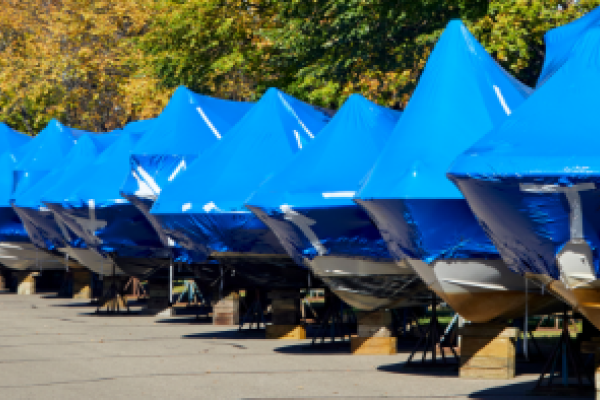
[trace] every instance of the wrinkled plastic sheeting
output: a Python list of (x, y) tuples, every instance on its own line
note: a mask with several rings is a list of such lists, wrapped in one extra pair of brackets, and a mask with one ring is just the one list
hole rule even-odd
[(195, 155), (163, 155), (131, 155), (131, 173), (123, 186), (122, 191), (125, 194), (130, 194), (142, 198), (156, 199), (164, 186), (175, 179), (178, 175), (186, 170), (188, 165), (198, 157)]
[[(452, 177), (457, 185), (469, 200), (469, 204), (480, 220), (504, 260), (510, 268), (520, 273), (544, 274), (560, 280), (560, 271), (555, 258), (566, 243), (571, 239), (570, 208), (566, 195), (560, 192), (537, 193), (533, 191), (524, 191), (518, 179), (481, 181), (465, 178)], [(583, 222), (583, 238), (590, 246), (594, 255), (595, 270), (598, 276), (600, 214), (600, 189), (579, 192)]]
[(25, 207), (13, 206), (14, 210), (18, 215), (32, 243), (37, 247), (42, 249), (53, 250), (66, 247), (68, 240), (68, 234), (64, 235), (53, 213), (49, 210), (41, 210)]
[(287, 254), (275, 236), (263, 222), (250, 212), (215, 212), (211, 213), (153, 214), (160, 222), (164, 233), (181, 246), (199, 255), (204, 253), (205, 258), (193, 261), (201, 262), (213, 252), (253, 253), (258, 254)]
[(12, 207), (0, 207), (0, 242), (30, 242), (28, 234), (21, 220)]
[(136, 207), (130, 204), (122, 204), (103, 207), (91, 207), (87, 205), (76, 206), (53, 204), (47, 203), (48, 208), (55, 212), (74, 234), (83, 239), (88, 247), (94, 249), (102, 254), (115, 253), (119, 256), (126, 257), (150, 257), (154, 254), (158, 257), (169, 257), (168, 249), (164, 248), (156, 233), (149, 223)]
[(359, 207), (355, 205), (347, 206), (283, 208), (273, 208), (248, 206), (276, 235), (288, 254), (293, 258), (298, 265), (304, 265), (304, 258), (312, 259), (318, 255), (335, 255), (351, 257), (365, 257), (381, 260), (392, 260), (387, 247), (377, 228), (366, 213)]
[(376, 199), (372, 200), (354, 200), (368, 212), (388, 245), (388, 250), (397, 262), (408, 258), (419, 259), (427, 263), (445, 259), (499, 259), (500, 255), (481, 227), (464, 199)]

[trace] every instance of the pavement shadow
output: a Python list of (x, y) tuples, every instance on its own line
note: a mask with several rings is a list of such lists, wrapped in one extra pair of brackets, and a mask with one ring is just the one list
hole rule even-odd
[(336, 342), (329, 342), (310, 344), (312, 343), (303, 343), (284, 346), (274, 349), (275, 352), (283, 354), (298, 355), (316, 355), (339, 354), (350, 354), (350, 343), (347, 341), (338, 341)]
[(235, 329), (230, 329), (232, 330), (199, 333), (197, 334), (183, 335), (182, 338), (187, 339), (265, 339), (265, 329), (245, 329), (241, 330)]
[[(49, 306), (53, 307), (57, 307), (76, 308), (93, 307), (97, 307), (97, 304), (87, 301), (89, 302), (74, 302), (58, 304), (53, 304)], [(58, 297), (54, 298), (57, 299), (61, 299)]]
[(470, 394), (468, 398), (476, 399), (505, 398), (513, 397), (513, 399), (520, 398), (533, 399), (556, 400), (568, 398), (591, 399), (595, 399), (595, 390), (591, 387), (589, 391), (578, 391), (580, 392), (565, 390), (556, 387), (554, 391), (548, 390), (535, 391), (536, 379), (530, 381), (515, 383), (487, 388)]
[(194, 317), (181, 318), (173, 317), (175, 318), (163, 319), (155, 321), (155, 323), (165, 324), (184, 325), (212, 325), (212, 318), (208, 317), (202, 317), (198, 318)]
[(405, 362), (384, 365), (377, 367), (377, 370), (382, 372), (407, 375), (434, 376), (454, 377), (458, 377), (458, 363), (449, 361), (447, 364), (443, 364), (440, 358), (436, 364), (429, 362), (421, 364), (420, 359), (418, 359), (409, 365)]
[(128, 312), (124, 311), (114, 312), (108, 312), (104, 310), (99, 311), (101, 312), (78, 313), (77, 316), (92, 317), (117, 318), (120, 317), (142, 317), (151, 318), (155, 317), (154, 315), (142, 313), (139, 311), (132, 311)]

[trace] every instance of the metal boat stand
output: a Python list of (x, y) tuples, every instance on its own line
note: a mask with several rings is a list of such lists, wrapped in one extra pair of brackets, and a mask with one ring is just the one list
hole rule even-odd
[(355, 331), (352, 326), (356, 327), (357, 321), (356, 316), (351, 308), (349, 307), (335, 295), (326, 289), (325, 294), (325, 313), (318, 323), (319, 326), (315, 335), (312, 340), (312, 345), (316, 344), (318, 339), (321, 338), (321, 343), (325, 343), (325, 336), (329, 337), (332, 344), (339, 337), (342, 342), (346, 340), (346, 335), (350, 341), (351, 336)]
[(240, 322), (238, 331), (241, 331), (246, 323), (248, 325), (248, 329), (252, 329), (253, 324), (257, 324), (255, 329), (260, 329), (260, 325), (261, 323), (265, 329), (266, 327), (266, 323), (264, 315), (264, 310), (261, 292), (259, 289), (255, 289), (254, 292), (255, 293), (254, 298), (250, 301), (248, 305), (244, 299), (243, 302), (246, 307), (247, 305), (246, 311)]
[[(539, 345), (538, 341), (532, 333), (538, 328), (534, 325), (534, 329), (531, 329), (531, 324), (528, 324), (528, 328), (526, 332), (523, 333), (525, 337), (526, 334), (527, 340), (519, 338), (517, 341), (517, 348), (519, 349), (517, 352), (517, 356), (523, 357), (527, 361), (537, 362), (541, 360), (545, 360), (546, 358), (544, 354)], [(513, 322), (513, 326), (520, 329), (524, 325), (524, 321), (521, 319), (514, 319)], [(531, 354), (530, 350), (535, 348), (535, 354)]]
[(112, 270), (111, 282), (108, 288), (103, 293), (101, 297), (99, 298), (96, 313), (100, 313), (102, 308), (106, 306), (106, 313), (117, 313), (121, 312), (121, 309), (129, 314), (130, 310), (127, 300), (124, 295), (123, 287), (118, 284), (118, 282), (115, 271), (115, 265), (113, 261)]
[[(535, 387), (532, 391), (533, 393), (546, 392), (550, 392), (555, 393), (561, 391), (574, 392), (594, 390), (594, 379), (585, 369), (578, 346), (574, 344), (570, 336), (569, 327), (569, 319), (567, 306), (565, 304), (562, 317), (562, 330), (559, 339), (545, 365)], [(577, 383), (568, 382), (570, 376), (576, 377)], [(555, 383), (556, 377), (560, 377), (560, 383)], [(590, 382), (585, 385), (584, 380)]]
[(62, 280), (61, 285), (57, 293), (57, 297), (71, 298), (73, 295), (73, 275), (71, 270), (66, 270)]
[[(450, 366), (457, 367), (459, 364), (459, 358), (453, 347), (453, 343), (456, 336), (456, 330), (458, 326), (456, 317), (444, 332), (439, 322), (437, 314), (437, 296), (432, 291), (431, 312), (430, 322), (426, 329), (420, 329), (420, 336), (418, 341), (407, 361), (405, 366), (409, 367), (422, 366)], [(449, 347), (454, 357), (454, 362), (447, 359), (444, 348)], [(420, 363), (412, 360), (418, 352), (422, 352)], [(439, 362), (437, 351), (439, 347), (442, 363)], [(427, 360), (427, 353), (431, 353), (431, 360)]]
[(139, 300), (142, 298), (147, 298), (147, 293), (145, 289), (141, 283), (140, 279), (131, 276), (123, 288), (123, 292), (126, 292), (130, 287), (131, 289), (131, 295), (135, 297)]

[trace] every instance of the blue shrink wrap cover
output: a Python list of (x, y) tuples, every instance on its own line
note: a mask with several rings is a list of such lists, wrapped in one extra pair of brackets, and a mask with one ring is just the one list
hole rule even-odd
[(275, 233), (289, 255), (300, 265), (305, 265), (304, 258), (311, 259), (320, 254), (365, 257), (376, 259), (390, 259), (386, 244), (367, 214), (351, 200), (384, 147), (402, 112), (379, 106), (360, 95), (355, 94), (350, 96), (328, 125), (323, 129), (310, 147), (299, 153), (275, 175), (263, 184), (247, 202), (248, 207)]
[(271, 87), (241, 120), (214, 146), (207, 151), (174, 180), (165, 187), (151, 210), (168, 236), (195, 254), (204, 256), (198, 262), (204, 261), (212, 252), (223, 252), (271, 254), (285, 254), (284, 250), (269, 229), (245, 207), (245, 202), (265, 180), (269, 178), (297, 153), (309, 144), (330, 119), (328, 114)]
[(432, 52), (414, 93), (386, 146), (356, 197), (356, 202), (365, 208), (378, 226), (392, 254), (397, 261), (415, 257), (427, 263), (442, 259), (498, 259), (499, 255), (470, 211), (461, 193), (446, 177), (446, 171), (455, 158), (490, 130), (504, 121), (531, 94), (531, 89), (517, 81), (497, 64), (460, 21), (454, 20), (449, 23)]
[(598, 263), (600, 216), (600, 161), (597, 152), (599, 141), (596, 100), (600, 87), (600, 27), (594, 27), (587, 30), (573, 47), (564, 65), (517, 110), (503, 123), (459, 156), (450, 169), (448, 175), (462, 191), (481, 223), (509, 266), (519, 272), (541, 274), (560, 279), (560, 271), (555, 257), (573, 237), (586, 241), (593, 253), (595, 272), (598, 276)]

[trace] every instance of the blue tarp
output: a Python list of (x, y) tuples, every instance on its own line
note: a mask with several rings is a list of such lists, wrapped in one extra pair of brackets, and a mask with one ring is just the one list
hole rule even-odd
[(15, 172), (16, 186), (12, 198), (14, 199), (27, 190), (63, 161), (80, 136), (86, 132), (68, 127), (53, 119), (48, 124), (36, 137), (24, 146), (22, 156), (15, 166)]
[[(14, 170), (14, 178), (15, 184), (11, 199), (13, 201), (32, 188), (43, 179), (58, 165), (63, 163), (81, 136), (87, 132), (68, 127), (53, 119), (48, 124), (35, 138), (23, 146), (23, 152), (21, 158), (16, 164)], [(24, 215), (18, 214), (23, 225), (27, 230), (27, 237), (21, 240), (26, 241), (32, 241), (36, 246), (46, 248), (53, 248), (53, 243), (46, 240), (49, 235), (36, 236), (36, 231), (29, 223), (29, 219)], [(19, 213), (18, 207), (14, 206), (12, 211)]]
[(50, 170), (47, 174), (32, 186), (22, 190), (18, 193), (14, 195), (14, 204), (18, 206), (37, 208), (41, 206), (42, 195), (45, 200), (57, 202), (64, 200), (69, 193), (80, 183), (88, 179), (89, 167), (100, 154), (118, 138), (119, 133), (98, 134), (94, 133), (82, 134), (77, 140), (77, 143), (71, 148), (69, 152), (63, 159), (56, 162), (54, 168)]
[(580, 183), (592, 183), (597, 189), (580, 191), (584, 235), (598, 259), (600, 218), (599, 208), (600, 160), (597, 150), (600, 146), (600, 134), (598, 126), (597, 98), (600, 91), (600, 27), (595, 27), (588, 30), (573, 48), (566, 63), (517, 110), (502, 124), (461, 155), (449, 170), (449, 177), (456, 182), (508, 265), (518, 271), (546, 274), (558, 279), (559, 271), (555, 262), (555, 256), (570, 238), (569, 221), (570, 207), (566, 195), (555, 187), (571, 187)]
[(59, 224), (55, 216), (42, 204), (42, 199), (57, 202), (63, 201), (72, 190), (79, 184), (88, 179), (90, 166), (98, 156), (118, 138), (119, 133), (110, 133), (104, 134), (88, 133), (80, 136), (63, 159), (55, 163), (55, 167), (39, 180), (29, 187), (20, 191), (15, 197), (13, 206), (24, 224), (31, 240), (38, 247), (50, 250), (65, 247), (67, 242), (73, 241), (79, 244), (80, 240), (70, 232), (65, 233), (66, 227)]
[(13, 130), (4, 123), (0, 123), (0, 149), (2, 149), (0, 156), (0, 207), (10, 207), (12, 194), (15, 186), (14, 179), (14, 169), (25, 153), (26, 149), (25, 145), (31, 141), (31, 137)]
[(165, 187), (151, 211), (160, 219), (165, 232), (181, 245), (195, 251), (206, 252), (206, 246), (215, 251), (230, 251), (285, 252), (265, 226), (244, 207), (245, 202), (264, 181), (270, 177), (299, 151), (308, 145), (330, 119), (325, 113), (276, 89), (270, 88), (260, 100), (229, 132), (221, 141), (198, 159), (176, 179)]
[(544, 37), (546, 48), (544, 63), (541, 73), (538, 79), (537, 88), (542, 85), (566, 62), (573, 47), (580, 38), (590, 29), (600, 25), (600, 6), (577, 20), (565, 25), (551, 30), (546, 33)]
[[(381, 258), (389, 258), (385, 243), (365, 212), (352, 201), (355, 193), (360, 187), (366, 174), (371, 168), (384, 147), (401, 113), (377, 105), (357, 94), (349, 97), (342, 107), (309, 147), (295, 156), (287, 165), (272, 178), (263, 184), (247, 203), (249, 208), (274, 231), (290, 256), (303, 266), (302, 258), (317, 255), (317, 250), (311, 240), (318, 238), (321, 247), (327, 250), (327, 254), (340, 254)], [(290, 213), (297, 216), (301, 215), (310, 222), (310, 230), (315, 237), (308, 238), (290, 217)]]
[(168, 104), (144, 136), (136, 145), (132, 152), (131, 160), (132, 174), (122, 189), (124, 195), (135, 195), (139, 197), (155, 199), (164, 185), (171, 181), (180, 173), (185, 170), (190, 163), (222, 138), (243, 116), (252, 107), (252, 103), (223, 100), (197, 94), (181, 86), (174, 93)]
[(477, 41), (460, 21), (452, 20), (442, 34), (429, 59), (415, 91), (388, 143), (357, 196), (357, 202), (369, 212), (387, 243), (390, 251), (396, 259), (417, 258), (427, 262), (447, 258), (499, 258), (498, 254), (470, 211), (462, 195), (446, 177), (446, 172), (453, 159), (495, 126), (499, 124), (524, 101), (531, 91), (501, 68)]
[(11, 199), (14, 186), (14, 168), (25, 152), (26, 145), (31, 141), (31, 137), (13, 130), (4, 123), (0, 123), (0, 145), (2, 149), (0, 156), (0, 241), (4, 242), (23, 241), (27, 241), (27, 234), (20, 220), (11, 207)]
[(115, 253), (119, 256), (136, 257), (152, 257), (154, 249), (162, 255), (164, 251), (156, 233), (149, 223), (137, 209), (120, 196), (120, 189), (130, 172), (129, 162), (132, 149), (143, 134), (126, 130), (119, 134), (118, 139), (99, 155), (87, 168), (86, 178), (74, 183), (72, 190), (64, 195), (61, 201), (42, 196), (43, 202), (55, 213), (59, 215), (61, 219), (77, 237), (83, 238), (86, 247), (93, 248), (102, 254)]

